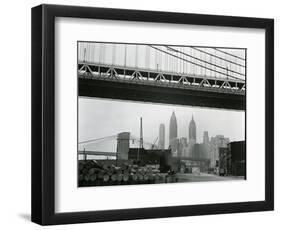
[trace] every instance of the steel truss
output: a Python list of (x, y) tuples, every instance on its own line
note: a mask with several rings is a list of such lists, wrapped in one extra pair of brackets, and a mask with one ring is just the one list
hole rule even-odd
[(114, 65), (108, 65), (95, 63), (80, 62), (78, 65), (78, 74), (79, 78), (91, 78), (101, 80), (115, 81), (119, 81), (128, 83), (145, 84), (166, 87), (181, 88), (185, 88), (197, 90), (209, 91), (225, 93), (232, 94), (245, 95), (246, 87), (245, 81), (239, 79), (223, 78), (219, 78), (201, 75), (197, 75), (176, 73), (137, 68), (120, 66)]

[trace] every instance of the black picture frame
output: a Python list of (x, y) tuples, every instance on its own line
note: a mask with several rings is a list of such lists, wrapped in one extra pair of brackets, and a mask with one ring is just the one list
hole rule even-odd
[[(245, 212), (274, 210), (274, 205), (274, 19), (223, 16), (179, 13), (146, 11), (118, 9), (85, 7), (52, 5), (41, 5), (32, 8), (32, 204), (31, 210), (33, 222), (43, 225), (63, 224), (108, 221), (186, 216)], [(96, 211), (63, 213), (55, 213), (55, 38), (55, 17), (62, 17), (119, 20), (145, 22), (202, 25), (265, 29), (265, 145), (265, 200), (233, 203), (227, 203), (164, 207)], [(179, 92), (171, 91), (170, 98), (176, 98)], [(151, 89), (150, 94), (158, 93)]]

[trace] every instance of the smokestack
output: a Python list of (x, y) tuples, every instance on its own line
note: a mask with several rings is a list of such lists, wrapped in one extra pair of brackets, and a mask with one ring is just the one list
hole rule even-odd
[(140, 119), (140, 143), (137, 155), (137, 159), (139, 160), (140, 158), (139, 157), (140, 149), (143, 149), (143, 137), (142, 122), (142, 116)]
[(142, 150), (143, 146), (143, 134), (142, 121), (142, 116), (140, 119), (140, 147)]

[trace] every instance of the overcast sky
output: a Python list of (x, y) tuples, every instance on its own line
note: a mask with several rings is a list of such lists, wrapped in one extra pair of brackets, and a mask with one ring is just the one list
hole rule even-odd
[[(223, 110), (186, 106), (169, 105), (163, 104), (136, 102), (107, 99), (89, 98), (79, 98), (79, 142), (91, 139), (100, 138), (115, 135), (121, 132), (129, 132), (133, 135), (139, 137), (140, 129), (140, 116), (143, 120), (143, 136), (145, 141), (153, 143), (159, 134), (159, 127), (160, 123), (165, 123), (165, 144), (168, 148), (169, 124), (171, 115), (174, 109), (177, 118), (178, 130), (178, 137), (188, 137), (188, 126), (193, 114), (197, 129), (197, 142), (201, 144), (203, 137), (203, 132), (208, 130), (210, 138), (217, 135), (223, 135), (232, 141), (245, 140), (245, 111)], [(114, 151), (116, 148), (116, 139), (106, 142), (101, 142), (99, 146), (88, 145), (87, 148), (94, 150)]]

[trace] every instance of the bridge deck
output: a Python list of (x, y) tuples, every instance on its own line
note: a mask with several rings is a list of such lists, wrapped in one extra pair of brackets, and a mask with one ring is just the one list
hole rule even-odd
[(104, 65), (92, 63), (78, 63), (78, 74), (79, 78), (94, 78), (100, 80), (110, 81), (127, 82), (137, 84), (141, 84), (177, 88), (186, 88), (194, 90), (199, 90), (217, 92), (231, 94), (245, 95), (245, 81), (236, 79), (226, 78), (220, 78), (208, 76), (186, 74), (149, 70), (137, 68), (117, 66)]
[(245, 82), (237, 79), (225, 79), (196, 75), (184, 75), (173, 73), (161, 72), (157, 72), (149, 70), (136, 69), (102, 65), (91, 63), (79, 63), (78, 68), (79, 96), (108, 98), (126, 100), (154, 102), (159, 103), (165, 103), (196, 106), (240, 110), (246, 110), (246, 96)]

